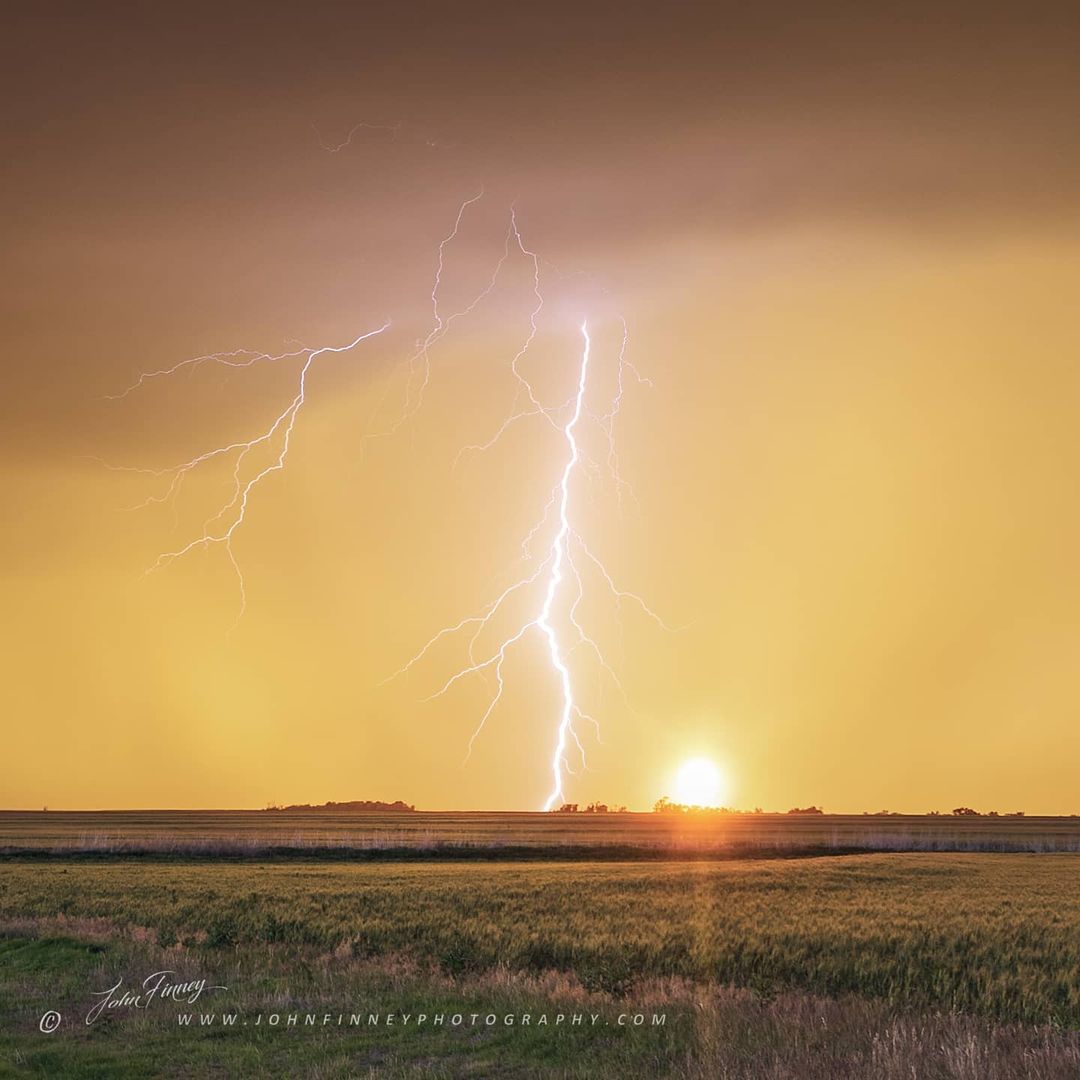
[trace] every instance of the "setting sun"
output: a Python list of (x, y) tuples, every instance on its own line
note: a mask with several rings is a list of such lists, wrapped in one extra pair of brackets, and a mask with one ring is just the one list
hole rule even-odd
[(678, 803), (691, 806), (711, 807), (719, 805), (726, 790), (723, 776), (714, 762), (706, 758), (699, 757), (688, 760), (681, 765), (676, 775), (674, 785), (674, 800)]

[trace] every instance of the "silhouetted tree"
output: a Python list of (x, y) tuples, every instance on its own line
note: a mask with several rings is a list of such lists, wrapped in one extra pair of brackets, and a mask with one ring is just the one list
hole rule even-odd
[(348, 811), (371, 812), (415, 812), (415, 806), (399, 800), (392, 802), (387, 802), (372, 800), (354, 800), (343, 802), (329, 801), (323, 804), (293, 804), (284, 806), (276, 805), (268, 805), (266, 810), (303, 811)]

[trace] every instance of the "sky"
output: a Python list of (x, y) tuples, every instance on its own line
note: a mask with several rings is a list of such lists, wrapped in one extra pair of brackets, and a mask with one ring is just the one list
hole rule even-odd
[[(478, 611), (523, 572), (521, 541), (541, 513), (567, 456), (561, 431), (534, 416), (482, 454), (458, 451), (493, 436), (515, 401), (510, 361), (529, 332), (533, 264), (514, 251), (490, 296), (433, 347), (425, 403), (396, 426), (414, 344), (429, 332), (438, 252), (463, 203), (482, 191), (444, 251), (443, 312), (461, 310), (492, 276), (513, 206), (526, 246), (541, 256), (544, 308), (524, 366), (561, 424), (579, 372), (582, 319), (595, 335), (587, 408), (603, 414), (613, 395), (623, 318), (633, 367), (616, 426), (623, 499), (608, 474), (608, 448), (595, 424), (581, 428), (588, 461), (570, 481), (573, 522), (622, 588), (639, 593), (674, 632), (590, 579), (580, 612), (622, 686), (582, 647), (570, 659), (576, 698), (600, 726), (578, 723), (585, 754), (568, 754), (565, 797), (649, 808), (688, 757), (717, 761), (731, 806), (922, 812), (959, 806), (1037, 813), (1077, 812), (1080, 515), (1077, 345), (1080, 16), (1066, 4), (458, 4), (11, 4), (3, 44), (0, 488), (4, 510), (0, 805), (11, 807), (259, 807), (271, 803), (400, 798), (426, 809), (536, 809), (547, 797), (561, 698), (542, 638), (534, 632), (508, 655), (503, 698), (463, 760), (493, 687), (490, 669), (427, 701), (466, 660), (466, 640), (449, 638), (388, 682), (436, 631)], [(220, 350), (340, 346), (389, 320), (386, 333), (314, 365), (284, 470), (261, 483), (232, 545), (247, 591), (241, 619), (236, 574), (219, 544), (147, 573), (162, 553), (187, 545), (228, 497), (231, 460), (215, 460), (166, 501), (160, 470), (264, 429), (294, 395), (299, 362), (194, 365), (117, 398), (140, 374)], [(569, 641), (564, 589), (555, 611)]]

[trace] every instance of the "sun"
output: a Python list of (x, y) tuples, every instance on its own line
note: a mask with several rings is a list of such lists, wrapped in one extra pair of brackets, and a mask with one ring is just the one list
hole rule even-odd
[(716, 764), (708, 758), (699, 757), (686, 760), (679, 768), (675, 777), (673, 801), (685, 805), (703, 807), (715, 807), (720, 805), (721, 799), (726, 792), (724, 778)]

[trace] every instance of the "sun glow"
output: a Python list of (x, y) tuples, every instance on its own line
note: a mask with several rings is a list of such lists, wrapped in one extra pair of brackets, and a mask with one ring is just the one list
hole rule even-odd
[(711, 807), (719, 806), (726, 793), (726, 785), (725, 780), (716, 764), (708, 758), (699, 757), (685, 761), (679, 768), (674, 781), (673, 799), (677, 803), (690, 806)]

